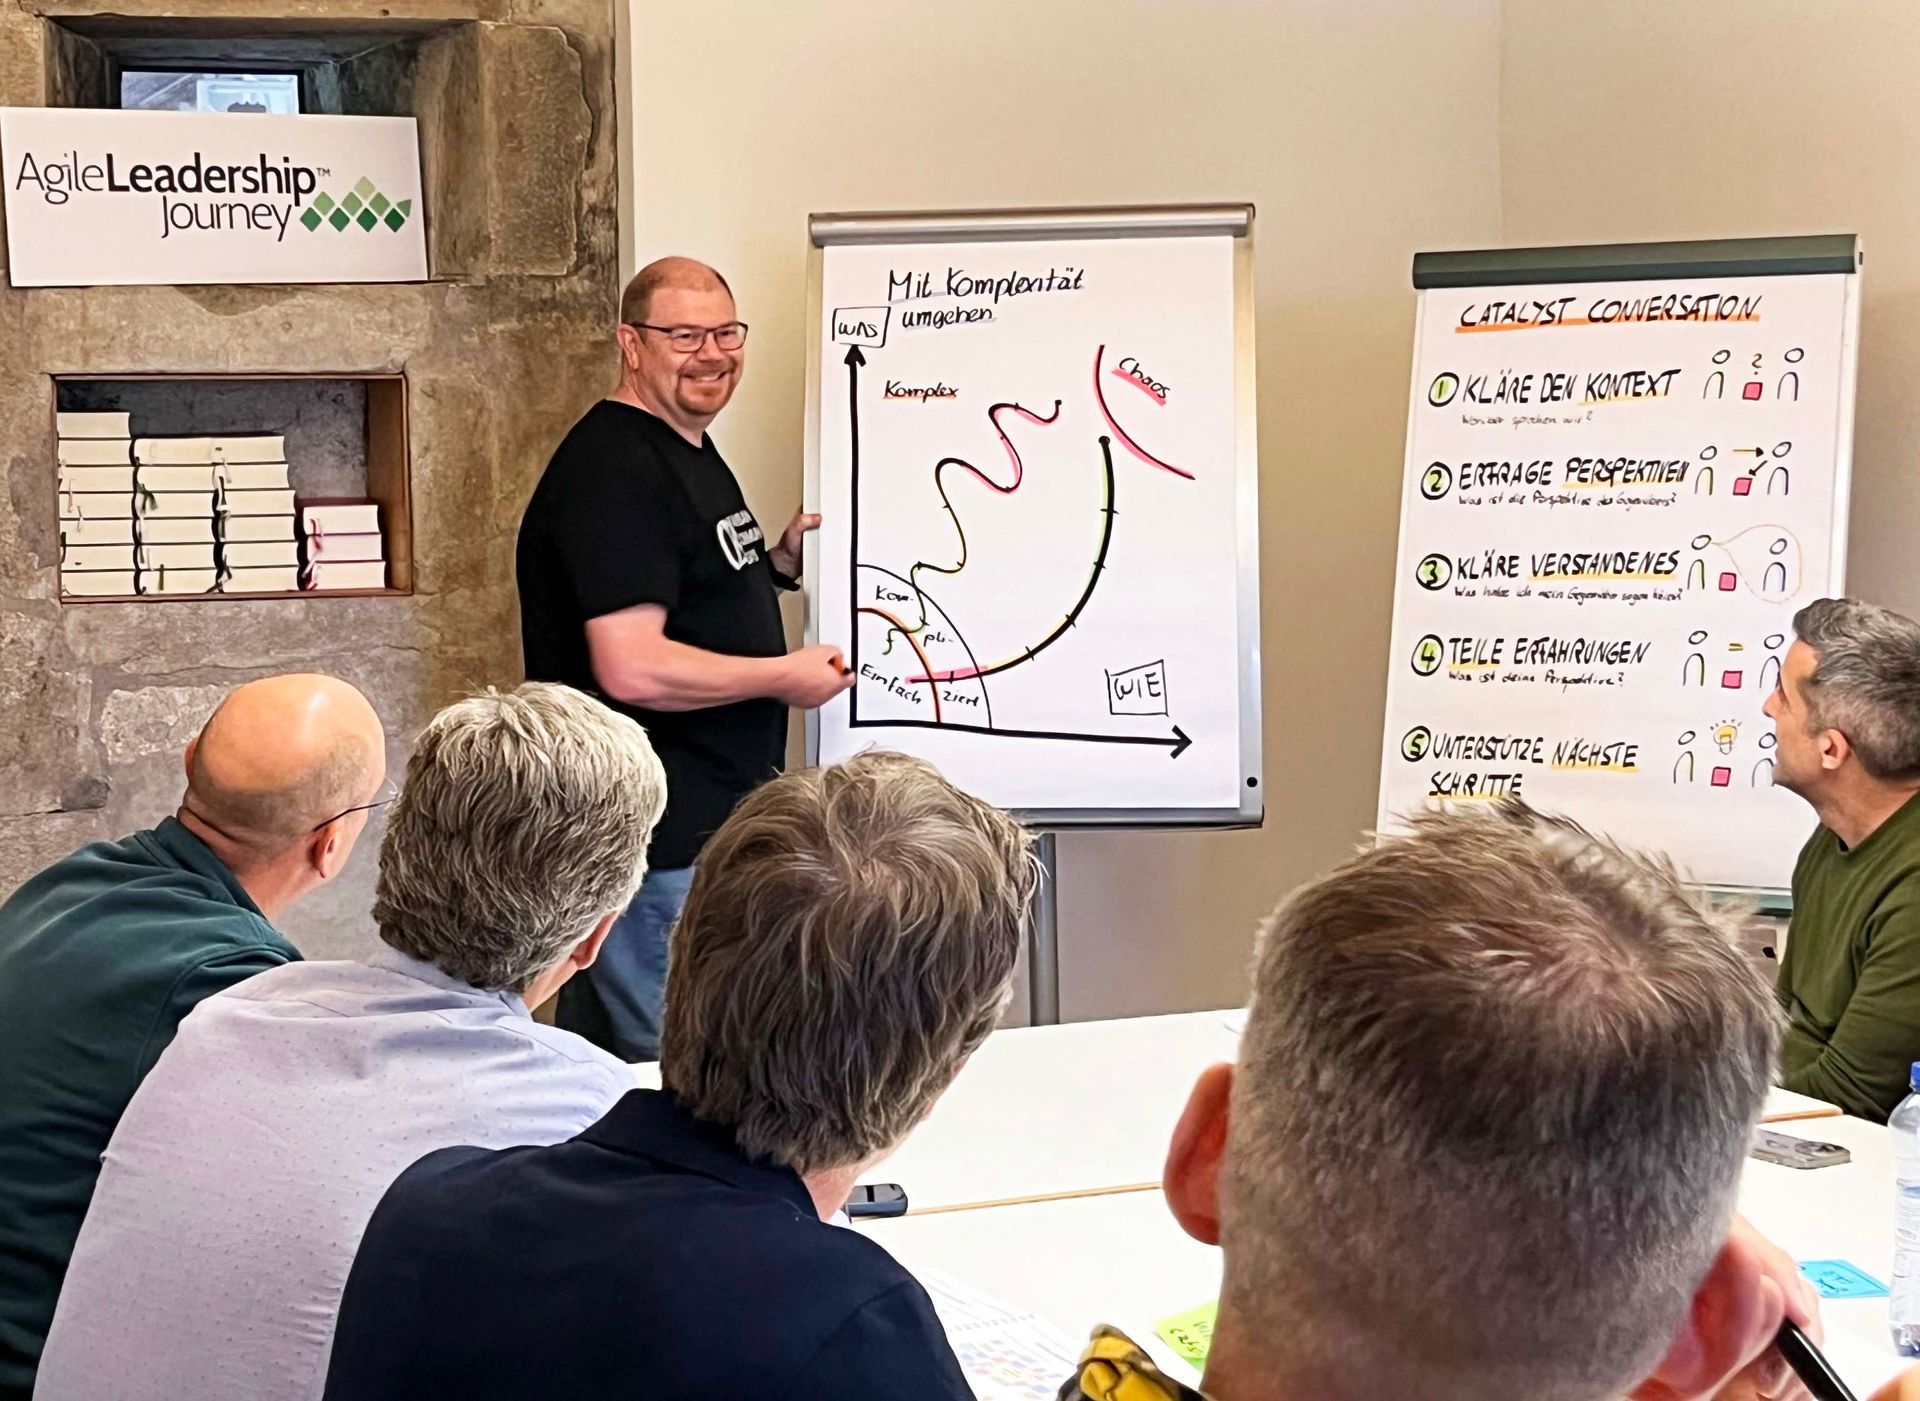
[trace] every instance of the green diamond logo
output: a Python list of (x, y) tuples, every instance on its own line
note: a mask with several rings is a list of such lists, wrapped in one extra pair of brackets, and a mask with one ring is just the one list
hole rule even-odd
[(300, 222), (311, 231), (325, 223), (342, 232), (351, 224), (358, 224), (364, 231), (371, 232), (382, 223), (397, 233), (411, 217), (413, 199), (391, 201), (375, 187), (368, 178), (362, 177), (345, 196), (337, 201), (324, 191), (316, 194), (309, 207), (300, 217)]

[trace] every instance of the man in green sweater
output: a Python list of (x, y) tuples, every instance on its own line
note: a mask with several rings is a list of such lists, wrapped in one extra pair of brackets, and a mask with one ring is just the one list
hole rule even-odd
[(138, 1085), (197, 1002), (259, 972), (301, 958), (272, 924), (284, 910), (342, 870), (385, 778), (384, 731), (364, 695), (343, 681), (320, 675), (285, 675), (247, 683), (228, 695), (186, 751), (187, 792), (175, 817), (120, 841), (90, 844), (29, 879), (0, 908), (0, 1401), (26, 1401), (75, 1240), (110, 1136)]
[(1803, 849), (1793, 875), (1793, 915), (1776, 989), (1790, 1020), (1781, 1048), (1781, 1082), (1786, 1088), (1835, 1103), (1850, 1113), (1882, 1122), (1907, 1091), (1910, 1065), (1920, 1059), (1920, 800), (1920, 624), (1886, 609), (1849, 599), (1821, 599), (1800, 610), (1776, 688), (1764, 706), (1777, 734), (1775, 781), (1811, 804), (1821, 824)]

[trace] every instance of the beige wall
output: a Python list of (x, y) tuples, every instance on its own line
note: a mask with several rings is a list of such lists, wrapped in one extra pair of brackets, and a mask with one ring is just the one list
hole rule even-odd
[(1913, 61), (1920, 52), (1920, 7), (1907, 0), (1840, 0), (1820, 6), (1777, 0), (1616, 0), (1596, 7), (1556, 0), (1505, 0), (1501, 117), (1505, 241), (1516, 244), (1857, 231), (1866, 249), (1849, 568), (1849, 591), (1912, 613), (1920, 613), (1920, 577), (1914, 544), (1920, 513), (1920, 253), (1920, 92)]
[(815, 210), (1250, 200), (1257, 208), (1267, 826), (1253, 833), (1074, 835), (1061, 840), (1062, 1006), (1068, 1019), (1220, 1005), (1241, 999), (1253, 924), (1283, 890), (1329, 865), (1353, 844), (1373, 814), (1413, 306), (1407, 267), (1416, 248), (1487, 245), (1500, 237), (1498, 0), (1050, 0), (822, 0), (818, 2), (634, 0), (626, 19), (636, 100), (629, 108), (627, 225), (634, 257), (695, 253), (725, 271), (753, 328), (746, 382), (715, 434), (763, 521), (785, 521), (801, 485), (805, 216)]

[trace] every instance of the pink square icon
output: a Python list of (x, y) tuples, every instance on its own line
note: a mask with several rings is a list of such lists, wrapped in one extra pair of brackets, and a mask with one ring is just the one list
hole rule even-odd
[(1743, 671), (1739, 669), (1723, 670), (1722, 685), (1725, 689), (1738, 689), (1742, 686)]
[(1711, 771), (1711, 785), (1715, 787), (1729, 787), (1731, 780), (1732, 772), (1729, 767), (1716, 766)]
[(1758, 381), (1750, 381), (1743, 386), (1742, 397), (1746, 400), (1759, 400), (1762, 395), (1762, 384)]
[(1718, 580), (1718, 587), (1720, 591), (1732, 592), (1736, 589), (1738, 582), (1737, 574), (1730, 571), (1720, 573)]
[(1751, 494), (1754, 479), (1750, 476), (1740, 476), (1734, 481), (1732, 490), (1735, 496), (1745, 496)]

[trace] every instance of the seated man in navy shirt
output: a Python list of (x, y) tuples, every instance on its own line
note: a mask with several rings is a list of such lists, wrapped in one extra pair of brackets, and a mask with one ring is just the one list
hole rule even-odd
[(494, 1151), (459, 1147), (430, 1154), (399, 1176), (367, 1225), (341, 1304), (326, 1391), (327, 1398), (641, 1397), (656, 1401), (738, 1401), (738, 1397), (967, 1399), (973, 1397), (922, 1287), (872, 1240), (828, 1223), (856, 1183), (924, 1117), (1002, 1012), (1036, 880), (1027, 835), (1013, 819), (957, 791), (921, 760), (871, 752), (834, 768), (785, 774), (750, 794), (707, 844), (670, 946), (660, 1091), (632, 1090), (592, 1127), (559, 1145)]

